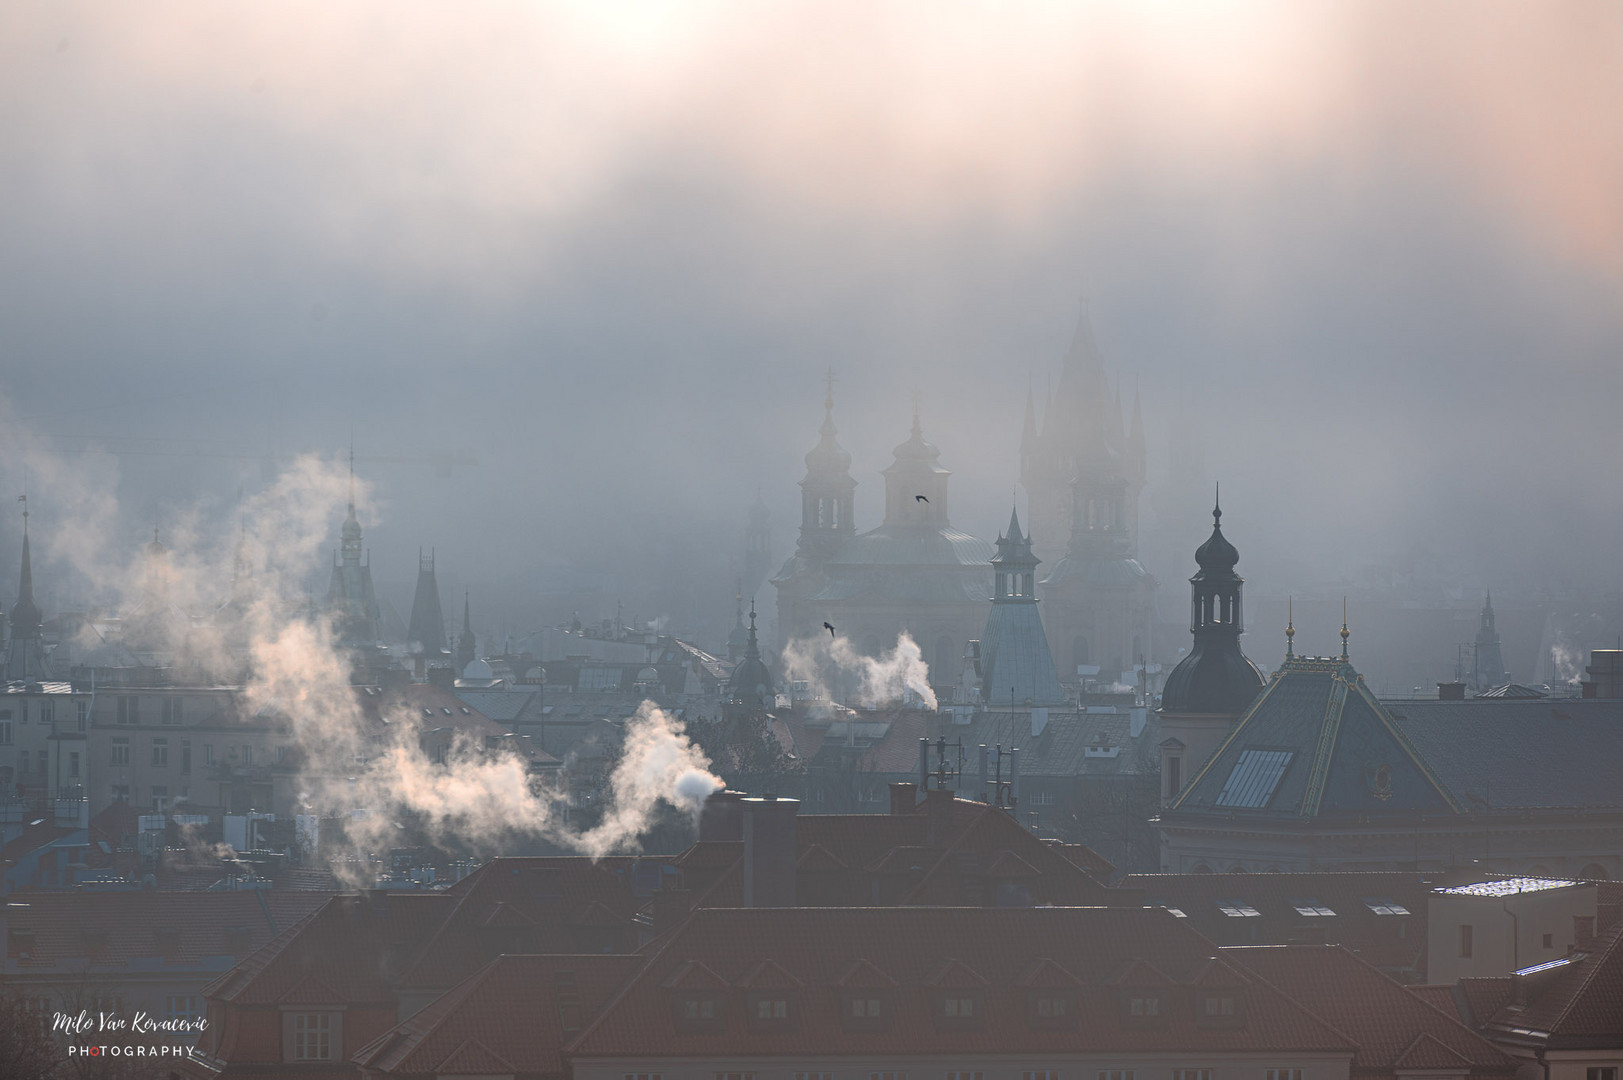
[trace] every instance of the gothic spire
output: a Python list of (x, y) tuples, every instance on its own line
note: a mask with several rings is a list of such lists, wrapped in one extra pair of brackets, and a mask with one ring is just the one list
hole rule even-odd
[(31, 560), (28, 520), (27, 496), (23, 495), (18, 498), (23, 504), (23, 541), (17, 602), (11, 613), (12, 636), (26, 638), (38, 637), (42, 629), (43, 615), (34, 598), (32, 583)]

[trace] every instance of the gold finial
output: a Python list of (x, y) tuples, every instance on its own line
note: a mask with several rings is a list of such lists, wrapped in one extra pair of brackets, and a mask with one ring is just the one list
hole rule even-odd
[(1287, 640), (1287, 654), (1286, 658), (1290, 659), (1294, 657), (1293, 646), (1294, 628), (1293, 623), (1293, 597), (1288, 597), (1288, 614), (1287, 627), (1285, 633)]
[(1345, 595), (1343, 598), (1343, 623), (1340, 632), (1342, 643), (1341, 659), (1348, 660), (1348, 644), (1349, 632), (1347, 622), (1347, 601)]

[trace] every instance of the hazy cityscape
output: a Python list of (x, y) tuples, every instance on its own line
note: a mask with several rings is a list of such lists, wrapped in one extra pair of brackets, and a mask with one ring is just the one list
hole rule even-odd
[(1618, 1080), (1623, 1063), (1623, 303), (1623, 14), (1613, 6), (620, 4), (216, 7), (185, 0), (145, 10), (27, 3), (2, 18), (0, 321), (0, 1078), (384, 1080)]

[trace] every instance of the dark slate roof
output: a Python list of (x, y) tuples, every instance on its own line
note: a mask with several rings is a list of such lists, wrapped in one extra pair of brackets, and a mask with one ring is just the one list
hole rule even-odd
[(1384, 703), (1395, 723), (1466, 810), (1542, 808), (1623, 807), (1623, 785), (1618, 782), (1617, 763), (1623, 760), (1623, 700), (1546, 699), (1542, 700), (1489, 699), (1479, 698), (1463, 701), (1391, 701)]
[(1188, 813), (1280, 819), (1460, 811), (1462, 807), (1346, 659), (1291, 656), (1167, 813), (1168, 818)]
[(1226, 641), (1219, 631), (1195, 635), (1193, 650), (1168, 674), (1162, 693), (1162, 711), (1169, 713), (1236, 715), (1244, 711), (1264, 686), (1265, 680), (1259, 669), (1245, 656), (1238, 643), (1238, 635), (1228, 633)]
[(987, 701), (1018, 705), (1028, 702), (1037, 706), (1058, 706), (1065, 702), (1065, 693), (1057, 676), (1047, 637), (1035, 602), (995, 602), (991, 605), (982, 639), (983, 669), (985, 673), (984, 695)]
[(979, 712), (968, 725), (937, 721), (941, 714), (934, 716), (926, 734), (932, 739), (942, 735), (951, 743), (961, 739), (968, 757), (959, 789), (968, 792), (979, 782), (975, 746), (1020, 747), (1020, 774), (1022, 778), (1066, 777), (1133, 774), (1143, 766), (1159, 768), (1160, 719), (1149, 709), (1135, 732), (1132, 711), (1124, 707), (1117, 712), (1052, 710), (1041, 734), (1032, 737), (1029, 712)]

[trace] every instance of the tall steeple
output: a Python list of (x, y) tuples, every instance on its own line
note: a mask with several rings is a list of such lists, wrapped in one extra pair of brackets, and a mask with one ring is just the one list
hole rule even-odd
[(1504, 663), (1501, 642), (1496, 627), (1490, 589), (1485, 595), (1485, 602), (1479, 616), (1479, 627), (1474, 641), (1472, 666), (1470, 680), (1473, 691), (1478, 693), (1507, 684), (1510, 680)]
[(18, 499), (23, 503), (23, 541), (17, 601), (10, 614), (10, 637), (7, 649), (4, 675), (7, 680), (37, 681), (51, 676), (42, 641), (43, 614), (34, 597), (32, 579), (27, 499), (26, 494)]
[(449, 655), (444, 627), (444, 621), (437, 586), (435, 549), (431, 549), (426, 559), (419, 548), (419, 572), (407, 636), (409, 653), (419, 659), (419, 669), (428, 661), (439, 660)]
[(1037, 559), (1032, 550), (1030, 539), (1022, 534), (1016, 510), (1012, 510), (1008, 530), (996, 541), (997, 553), (991, 560), (994, 570), (994, 590), (981, 645), (983, 701), (995, 706), (1058, 706), (1066, 700), (1055, 668), (1050, 646), (1038, 611), (1035, 591)]
[(335, 562), (326, 600), (326, 609), (333, 618), (335, 632), (341, 644), (372, 647), (379, 644), (379, 623), (381, 614), (375, 595), (369, 562), (363, 564), (363, 535), (356, 509), (353, 447), (350, 452), (347, 514), (340, 531), (341, 543), (339, 557)]

